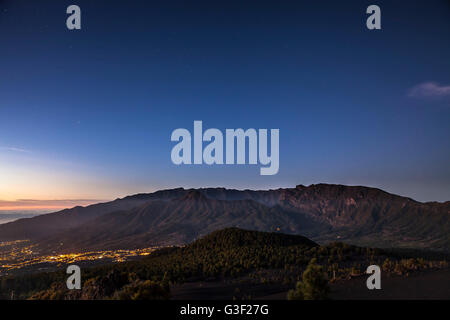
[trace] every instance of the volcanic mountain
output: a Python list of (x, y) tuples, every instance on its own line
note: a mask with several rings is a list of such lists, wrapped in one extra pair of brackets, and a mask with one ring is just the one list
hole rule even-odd
[(450, 250), (450, 202), (440, 203), (435, 202), (423, 203), (368, 187), (320, 184), (293, 188), (257, 191), (247, 190), (233, 190), (221, 188), (187, 189), (180, 188), (130, 196), (110, 202), (84, 207), (77, 207), (50, 214), (0, 225), (0, 240), (29, 239), (46, 249), (57, 251), (147, 247), (185, 244), (212, 231), (228, 227), (237, 227), (261, 231), (270, 231), (304, 235), (318, 242), (341, 241), (357, 244), (384, 247), (400, 247)]
[(284, 210), (278, 206), (270, 207), (251, 199), (233, 200), (219, 200), (207, 197), (199, 190), (190, 190), (184, 196), (166, 201), (160, 200), (150, 201), (142, 205), (129, 210), (111, 212), (81, 225), (66, 232), (58, 233), (46, 238), (40, 239), (40, 244), (53, 249), (55, 243), (59, 243), (58, 251), (71, 251), (79, 249), (137, 248), (152, 245), (162, 246), (179, 245), (191, 242), (196, 239), (213, 231), (229, 227), (237, 227), (261, 231), (277, 231), (294, 234), (299, 234), (308, 230), (315, 230), (320, 224), (301, 214)]

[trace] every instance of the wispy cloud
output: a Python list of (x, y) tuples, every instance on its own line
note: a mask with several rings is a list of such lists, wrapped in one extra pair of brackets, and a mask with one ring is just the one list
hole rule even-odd
[(15, 147), (0, 147), (0, 150), (4, 150), (8, 151), (24, 153), (31, 153), (31, 151), (29, 150), (24, 149)]
[(432, 98), (445, 97), (450, 96), (450, 85), (441, 85), (437, 83), (433, 82), (426, 82), (415, 86), (409, 90), (408, 95), (408, 96), (413, 97), (428, 97)]

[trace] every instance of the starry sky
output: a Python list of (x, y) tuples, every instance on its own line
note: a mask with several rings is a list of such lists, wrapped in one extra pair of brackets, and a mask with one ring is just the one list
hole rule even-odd
[[(263, 189), (325, 183), (372, 186), (421, 201), (450, 201), (450, 147), (450, 3), (446, 1), (304, 1), (100, 1), (7, 1), (0, 1), (0, 209), (20, 207), (41, 208), (107, 200), (135, 193), (175, 187), (215, 187)], [(276, 176), (260, 176), (260, 165), (174, 165), (171, 161), (171, 132), (177, 128), (186, 128), (193, 132), (193, 120), (203, 120), (203, 128), (255, 128), (280, 128), (280, 169)], [(376, 3), (381, 9), (381, 30), (367, 30), (366, 7)], [(68, 30), (66, 8), (73, 3), (81, 7), (81, 30)]]

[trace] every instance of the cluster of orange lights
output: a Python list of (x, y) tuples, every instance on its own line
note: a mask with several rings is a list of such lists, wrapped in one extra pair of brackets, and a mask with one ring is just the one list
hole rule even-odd
[(63, 265), (86, 261), (97, 261), (104, 260), (114, 262), (123, 262), (135, 257), (146, 256), (158, 248), (157, 247), (153, 247), (138, 249), (133, 249), (127, 250), (123, 249), (117, 250), (93, 251), (76, 253), (71, 253), (51, 255), (39, 255), (39, 253), (35, 251), (35, 245), (27, 244), (28, 241), (24, 240), (17, 240), (19, 241), (4, 242), (0, 242), (0, 247), (7, 250), (0, 250), (0, 275), (7, 274), (12, 271), (26, 267), (35, 266), (39, 267), (40, 264)]

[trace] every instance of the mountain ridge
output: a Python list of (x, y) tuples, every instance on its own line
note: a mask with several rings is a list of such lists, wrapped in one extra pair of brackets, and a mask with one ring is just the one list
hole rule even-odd
[(192, 189), (176, 188), (132, 195), (109, 202), (83, 207), (77, 207), (29, 219), (23, 219), (0, 226), (0, 241), (28, 238), (54, 250), (54, 242), (73, 243), (65, 249), (76, 249), (150, 246), (155, 245), (171, 245), (187, 243), (208, 232), (227, 227), (239, 227), (261, 231), (279, 231), (290, 234), (303, 234), (318, 242), (345, 241), (354, 244), (388, 247), (428, 248), (442, 250), (450, 250), (450, 202), (420, 202), (371, 187), (322, 184), (315, 184), (308, 186), (298, 185), (294, 188), (283, 188), (267, 190), (241, 190), (221, 188), (204, 188)]

